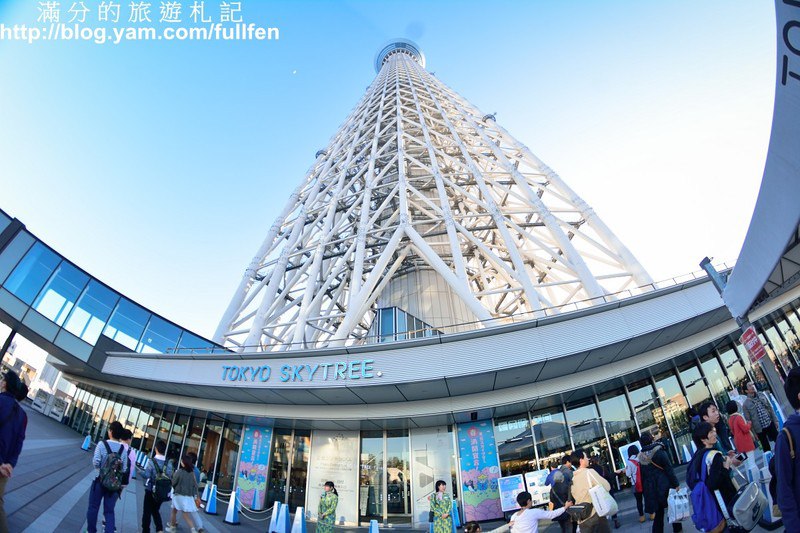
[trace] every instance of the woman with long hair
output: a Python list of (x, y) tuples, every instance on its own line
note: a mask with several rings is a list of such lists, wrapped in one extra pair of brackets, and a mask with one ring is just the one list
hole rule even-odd
[(335, 520), (335, 514), (338, 501), (338, 493), (332, 481), (327, 481), (324, 485), (318, 508), (318, 521), (316, 529), (318, 533), (332, 533)]

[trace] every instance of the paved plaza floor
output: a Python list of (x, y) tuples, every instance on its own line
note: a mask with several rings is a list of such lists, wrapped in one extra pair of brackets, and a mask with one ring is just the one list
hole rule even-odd
[[(24, 448), (5, 495), (5, 506), (11, 533), (76, 533), (85, 531), (88, 493), (94, 474), (91, 464), (91, 453), (81, 449), (82, 437), (69, 428), (32, 410), (26, 402), (24, 407), (28, 415), (29, 423)], [(117, 532), (122, 533), (135, 533), (140, 531), (143, 497), (143, 489), (140, 476), (124, 492), (116, 507)], [(227, 531), (266, 533), (268, 528), (268, 515), (262, 515), (263, 522), (242, 518), (241, 525), (230, 525), (223, 522), (227, 503), (219, 501), (217, 516), (203, 515), (204, 527), (211, 533)], [(652, 530), (652, 522), (639, 523), (634, 499), (629, 489), (617, 494), (620, 510), (621, 532), (643, 532)], [(560, 531), (558, 524), (542, 524), (540, 531), (555, 533)], [(367, 528), (337, 528), (342, 532), (366, 532)], [(500, 526), (501, 522), (483, 524), (484, 532)], [(696, 531), (690, 522), (684, 522), (684, 531), (691, 533)], [(314, 523), (308, 523), (308, 533), (315, 533)], [(398, 527), (393, 529), (404, 531), (426, 531)], [(164, 505), (161, 516), (166, 519), (168, 512)], [(179, 531), (188, 532), (186, 525), (182, 523)], [(683, 468), (678, 471), (678, 478), (683, 480)]]

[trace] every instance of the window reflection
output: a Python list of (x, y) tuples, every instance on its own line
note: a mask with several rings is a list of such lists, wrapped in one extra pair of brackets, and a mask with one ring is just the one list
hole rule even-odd
[(36, 242), (11, 273), (4, 285), (10, 292), (30, 306), (46, 281), (50, 278), (60, 261), (60, 257), (40, 243)]
[(34, 302), (32, 307), (44, 316), (59, 325), (63, 324), (81, 292), (89, 280), (88, 276), (66, 261), (62, 261), (44, 287)]
[(187, 331), (183, 331), (177, 348), (174, 352), (181, 354), (208, 354), (212, 352), (212, 345), (208, 342), (193, 334)]
[(178, 327), (173, 325), (158, 317), (152, 315), (139, 344), (136, 349), (137, 352), (144, 353), (166, 353), (173, 350), (177, 345), (181, 331)]
[(531, 421), (533, 425), (535, 440), (540, 462), (539, 467), (543, 470), (551, 460), (560, 464), (562, 456), (572, 449), (566, 424), (562, 410), (559, 406), (548, 410), (538, 411), (532, 414)]
[(65, 325), (65, 329), (93, 345), (99, 337), (105, 324), (108, 319), (115, 304), (120, 296), (93, 279), (78, 301), (76, 306)]
[(532, 437), (529, 420), (527, 414), (523, 414), (510, 417), (496, 419), (494, 428), (495, 440), (497, 444), (502, 476), (518, 474), (536, 470), (536, 463)]
[(135, 351), (141, 337), (150, 314), (142, 308), (123, 298), (122, 298), (114, 311), (112, 316), (104, 332), (106, 336), (127, 347)]
[[(637, 440), (638, 436), (632, 414), (624, 394), (624, 390), (620, 389), (603, 395), (599, 397), (599, 406), (601, 415), (613, 450)], [(625, 468), (620, 454), (616, 453), (613, 458), (613, 469)]]

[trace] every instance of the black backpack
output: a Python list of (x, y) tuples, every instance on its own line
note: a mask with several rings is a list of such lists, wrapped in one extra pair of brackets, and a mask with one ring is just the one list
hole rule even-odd
[(172, 483), (170, 478), (166, 474), (166, 461), (163, 468), (159, 467), (157, 461), (153, 460), (156, 476), (153, 482), (153, 486), (152, 488), (154, 500), (158, 503), (162, 503), (171, 500), (170, 495), (172, 488)]

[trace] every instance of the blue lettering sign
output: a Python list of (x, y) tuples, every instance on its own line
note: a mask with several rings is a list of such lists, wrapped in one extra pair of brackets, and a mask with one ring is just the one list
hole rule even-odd
[(281, 368), (280, 381), (285, 382), (289, 381), (290, 378), (289, 373), (291, 369), (291, 365), (282, 365)]
[[(374, 378), (373, 369), (374, 360), (369, 359), (344, 362), (293, 365), (289, 364), (282, 365), (280, 369), (279, 380), (284, 383), (289, 382), (318, 381), (339, 380), (353, 380)], [(253, 383), (257, 380), (263, 383), (269, 382), (271, 375), (271, 367), (267, 365), (255, 366), (222, 365), (221, 381), (248, 382)], [(329, 376), (329, 367), (331, 371)]]

